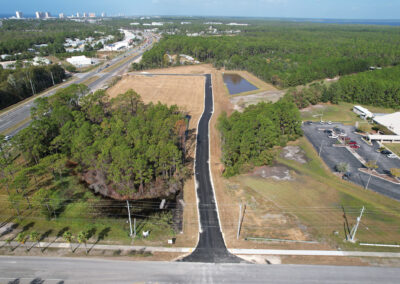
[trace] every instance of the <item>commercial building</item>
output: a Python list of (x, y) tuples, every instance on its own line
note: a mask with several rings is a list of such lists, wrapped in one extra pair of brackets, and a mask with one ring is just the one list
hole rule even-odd
[(16, 18), (18, 19), (22, 19), (23, 17), (23, 13), (19, 11), (16, 11)]
[(64, 13), (60, 13), (59, 16), (60, 19), (64, 19), (65, 17)]
[(87, 56), (73, 56), (70, 58), (68, 58), (65, 60), (76, 67), (83, 67), (88, 66), (93, 64), (93, 60), (90, 58), (85, 57)]
[(49, 12), (45, 12), (45, 18), (48, 18), (46, 19), (51, 18), (51, 13)]
[(91, 18), (95, 18), (96, 16), (96, 14), (94, 13), (89, 13), (89, 17)]
[(36, 19), (43, 19), (45, 16), (46, 15), (42, 12), (36, 11), (35, 13)]
[(373, 120), (376, 123), (384, 126), (392, 132), (396, 134), (396, 135), (400, 135), (400, 112), (396, 112), (390, 114), (378, 116), (374, 117)]
[(365, 119), (368, 118), (372, 118), (374, 116), (372, 112), (371, 112), (367, 109), (361, 106), (356, 105), (356, 106), (353, 107), (353, 112)]

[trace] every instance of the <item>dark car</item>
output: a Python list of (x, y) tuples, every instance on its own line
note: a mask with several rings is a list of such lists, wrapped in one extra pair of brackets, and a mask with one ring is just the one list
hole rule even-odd
[(347, 172), (343, 174), (342, 179), (345, 180), (349, 180), (351, 176), (351, 173), (349, 172)]
[(328, 129), (323, 131), (325, 132), (323, 133), (327, 133), (330, 134), (334, 131)]
[(382, 150), (381, 153), (381, 154), (388, 155), (392, 154), (392, 152), (391, 151), (384, 149), (386, 150)]

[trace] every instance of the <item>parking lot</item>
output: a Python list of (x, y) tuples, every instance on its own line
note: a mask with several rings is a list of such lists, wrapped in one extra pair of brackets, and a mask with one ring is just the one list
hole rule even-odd
[[(359, 146), (355, 151), (364, 161), (377, 160), (377, 173), (389, 174), (391, 168), (400, 168), (400, 158), (389, 158), (377, 151), (379, 144), (375, 142), (371, 146), (362, 140), (360, 135), (355, 134), (355, 127), (334, 123), (330, 125), (317, 123), (310, 124), (304, 123), (302, 128), (306, 137), (311, 143), (324, 161), (332, 171), (336, 171), (336, 166), (340, 163), (347, 163), (349, 166), (349, 181), (356, 183), (365, 188), (369, 178), (369, 175), (358, 170), (360, 168), (365, 168), (359, 160), (344, 147), (336, 147), (332, 146), (339, 140), (332, 138), (328, 138), (329, 134), (323, 131), (330, 130), (336, 127), (342, 129), (351, 140), (356, 142)], [(367, 188), (392, 198), (400, 201), (400, 185), (372, 176)]]

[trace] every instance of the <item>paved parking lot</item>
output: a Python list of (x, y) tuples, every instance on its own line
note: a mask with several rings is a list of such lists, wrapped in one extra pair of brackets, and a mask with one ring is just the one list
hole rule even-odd
[[(344, 130), (350, 139), (356, 141), (360, 148), (355, 151), (366, 161), (373, 160), (377, 160), (378, 167), (377, 171), (380, 173), (389, 173), (391, 168), (400, 168), (400, 159), (392, 159), (376, 151), (380, 146), (375, 142), (372, 147), (360, 139), (362, 137), (354, 133), (356, 127), (352, 126), (345, 126), (334, 122), (332, 125), (314, 123), (310, 125), (306, 124), (302, 127), (305, 135), (314, 147), (317, 152), (321, 151), (321, 157), (332, 171), (336, 171), (335, 166), (340, 163), (344, 162), (349, 164), (349, 171), (351, 174), (349, 180), (363, 187), (365, 187), (369, 178), (368, 174), (358, 171), (358, 169), (364, 167), (361, 162), (350, 153), (349, 150), (344, 147), (333, 147), (333, 145), (336, 141), (336, 139), (328, 138), (328, 134), (323, 131), (337, 127)], [(376, 177), (372, 176), (368, 188), (387, 196), (400, 201), (400, 185), (392, 183)]]

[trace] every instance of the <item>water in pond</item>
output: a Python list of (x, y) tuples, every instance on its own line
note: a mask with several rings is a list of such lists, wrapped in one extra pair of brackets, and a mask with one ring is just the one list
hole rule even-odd
[(223, 77), (224, 82), (228, 89), (230, 94), (232, 95), (237, 94), (244, 92), (251, 91), (259, 89), (253, 85), (239, 75), (235, 74), (224, 74)]

